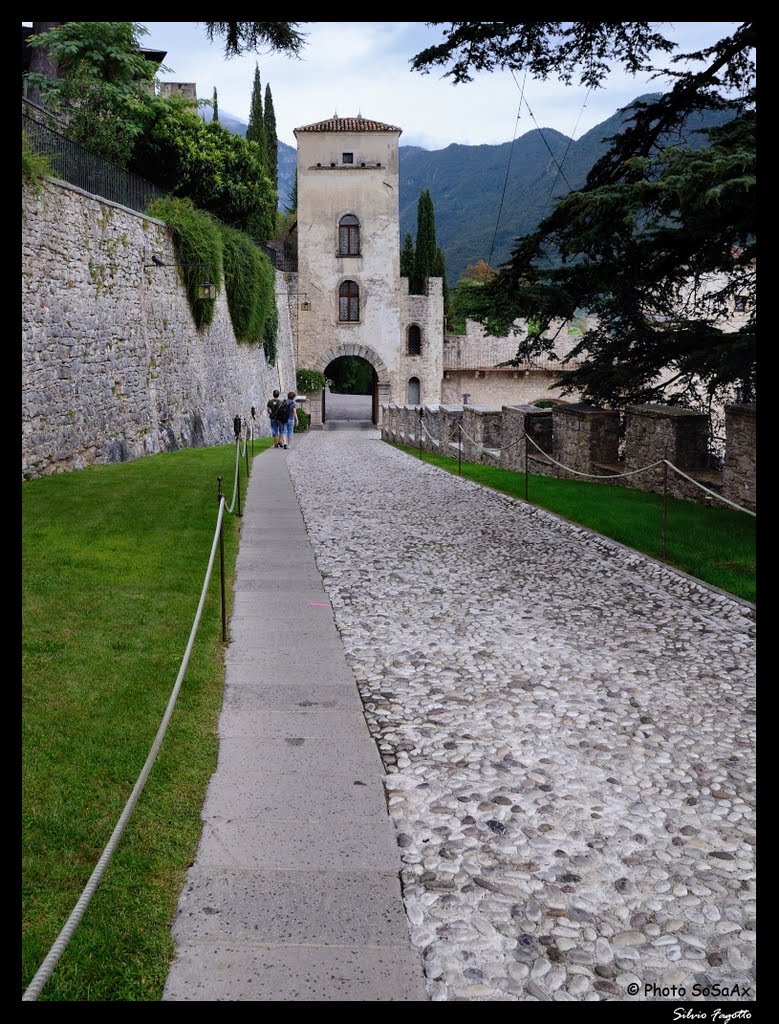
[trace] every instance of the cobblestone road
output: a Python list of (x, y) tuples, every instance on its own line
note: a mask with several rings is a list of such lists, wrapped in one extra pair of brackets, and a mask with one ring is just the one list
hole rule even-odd
[(404, 896), (413, 942), (423, 951), (428, 988), (435, 1000), (567, 1000), (755, 998), (754, 749), (754, 625), (749, 608), (544, 512), (418, 462), (382, 443), (375, 432), (311, 433), (289, 453), (289, 468), (345, 649), (387, 770), (386, 791), (402, 851)]

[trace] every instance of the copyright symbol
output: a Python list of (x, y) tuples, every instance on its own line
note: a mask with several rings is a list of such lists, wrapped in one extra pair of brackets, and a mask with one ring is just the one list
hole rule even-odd
[(636, 995), (639, 991), (639, 985), (635, 983), (630, 983), (627, 987), (627, 993), (630, 995)]

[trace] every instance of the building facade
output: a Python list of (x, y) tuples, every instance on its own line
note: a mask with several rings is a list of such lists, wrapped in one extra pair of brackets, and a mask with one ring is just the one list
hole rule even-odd
[[(426, 295), (409, 295), (407, 278), (400, 277), (398, 142), (402, 129), (361, 117), (334, 117), (295, 129), (298, 148), (298, 307), (297, 340), (298, 366), (325, 372), (332, 360), (345, 355), (360, 356), (374, 368), (374, 420), (378, 422), (381, 405), (390, 402), (436, 402), (440, 400), (443, 360), (444, 311), (441, 278), (428, 278)], [(315, 399), (310, 406), (315, 426), (320, 413)]]

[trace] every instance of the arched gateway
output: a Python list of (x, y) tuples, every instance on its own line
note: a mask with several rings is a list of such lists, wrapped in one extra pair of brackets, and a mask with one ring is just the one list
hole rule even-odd
[[(343, 356), (355, 356), (363, 359), (373, 367), (374, 373), (374, 380), (372, 406), (372, 423), (379, 424), (379, 411), (382, 404), (389, 402), (391, 391), (390, 373), (386, 365), (379, 355), (370, 348), (359, 344), (348, 343), (331, 347), (317, 356), (311, 368), (324, 373), (329, 365), (336, 359)], [(327, 393), (323, 390), (321, 405), (321, 423), (327, 422)]]

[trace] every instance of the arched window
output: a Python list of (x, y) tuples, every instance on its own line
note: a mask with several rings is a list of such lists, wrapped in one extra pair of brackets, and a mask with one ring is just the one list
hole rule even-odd
[(413, 324), (409, 326), (407, 334), (407, 355), (421, 355), (421, 331), (419, 325)]
[(359, 321), (359, 290), (355, 281), (343, 281), (339, 288), (339, 320), (356, 322)]
[(360, 254), (360, 231), (358, 219), (353, 215), (346, 215), (339, 220), (339, 233), (338, 254), (342, 256), (354, 256)]
[(408, 380), (407, 396), (408, 404), (413, 405), (419, 405), (421, 396), (420, 391), (420, 381), (418, 377), (413, 377)]

